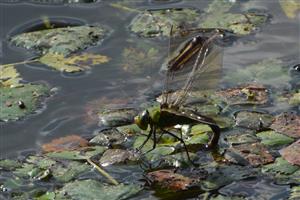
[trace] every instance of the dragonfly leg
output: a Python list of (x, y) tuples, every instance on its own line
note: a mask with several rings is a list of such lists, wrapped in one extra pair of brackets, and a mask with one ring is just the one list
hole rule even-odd
[(166, 130), (162, 129), (162, 131), (172, 136), (181, 142), (184, 146), (187, 156), (189, 161), (194, 165), (193, 161), (191, 159), (186, 145), (183, 139), (182, 140), (182, 136), (181, 134), (181, 138), (174, 134)]
[(213, 132), (213, 135), (207, 146), (207, 148), (214, 148), (218, 145), (218, 141), (220, 136), (220, 130), (219, 126), (215, 125), (209, 125)]
[(156, 142), (157, 144), (156, 137), (156, 129), (153, 125), (150, 130), (151, 133), (149, 134), (153, 135), (153, 144), (152, 148), (144, 153), (145, 154), (149, 153), (150, 152), (156, 148)]
[(141, 150), (148, 141), (150, 138), (153, 132), (152, 129), (152, 127), (148, 135), (147, 136), (147, 137), (140, 147), (139, 146), (138, 151), (142, 151)]

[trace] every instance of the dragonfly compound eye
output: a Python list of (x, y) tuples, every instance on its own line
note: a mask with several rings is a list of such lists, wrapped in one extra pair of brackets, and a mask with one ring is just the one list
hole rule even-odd
[(149, 112), (147, 111), (143, 111), (142, 113), (134, 118), (135, 124), (139, 126), (139, 128), (143, 129), (141, 130), (146, 130), (148, 126), (149, 122)]

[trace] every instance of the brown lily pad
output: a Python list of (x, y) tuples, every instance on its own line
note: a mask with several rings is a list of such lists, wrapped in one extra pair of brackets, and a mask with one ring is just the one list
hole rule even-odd
[(231, 88), (217, 92), (216, 94), (222, 98), (227, 104), (232, 105), (236, 105), (253, 104), (255, 105), (264, 104), (268, 102), (268, 91), (263, 85), (257, 84), (247, 84), (249, 85), (240, 86), (235, 88)]
[(53, 140), (49, 143), (42, 145), (42, 148), (44, 152), (57, 152), (74, 150), (79, 149), (79, 148), (88, 146), (88, 141), (77, 135), (71, 135), (69, 136), (63, 137), (56, 139)]
[(120, 163), (124, 163), (130, 161), (135, 161), (137, 160), (137, 156), (134, 152), (126, 150), (120, 149), (108, 149), (103, 155), (100, 160), (100, 164), (103, 166), (108, 166), (114, 164)]
[(300, 138), (299, 140), (295, 142), (289, 146), (281, 150), (280, 153), (283, 157), (286, 160), (290, 163), (294, 165), (296, 165), (300, 166)]
[(300, 116), (294, 113), (283, 113), (279, 115), (277, 115), (270, 128), (278, 132), (289, 136), (293, 138), (300, 138)]
[(174, 172), (174, 170), (157, 170), (159, 171), (154, 171), (147, 174), (147, 178), (151, 184), (157, 184), (164, 188), (166, 188), (175, 191), (186, 190), (195, 183), (196, 180), (182, 175)]
[[(237, 145), (232, 147), (228, 149), (229, 152), (233, 152), (241, 157), (245, 158), (251, 165), (255, 167), (266, 164), (272, 162), (273, 162), (274, 158), (273, 157), (266, 148), (265, 146), (260, 143), (254, 143), (250, 144), (246, 143), (246, 144)], [(239, 163), (238, 160), (237, 163)]]

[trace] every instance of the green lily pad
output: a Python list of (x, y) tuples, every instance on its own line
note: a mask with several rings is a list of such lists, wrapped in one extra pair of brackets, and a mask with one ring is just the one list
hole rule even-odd
[(90, 144), (94, 144), (98, 145), (107, 146), (122, 145), (126, 140), (126, 136), (123, 132), (119, 131), (118, 130), (113, 128), (114, 129), (106, 129), (101, 131), (94, 137), (89, 141)]
[(199, 27), (206, 28), (214, 28), (225, 29), (233, 32), (239, 35), (245, 35), (249, 34), (255, 30), (260, 26), (266, 22), (268, 18), (268, 15), (255, 12), (235, 13), (231, 13), (227, 12), (235, 5), (235, 2), (232, 2), (224, 0), (215, 0), (210, 3), (206, 13), (202, 15), (202, 19)]
[(17, 169), (13, 172), (16, 176), (26, 178), (33, 178), (39, 173), (42, 171), (41, 169), (37, 167), (33, 164), (24, 163), (21, 168), (15, 168)]
[(224, 101), (229, 105), (243, 105), (247, 104), (254, 105), (264, 104), (268, 102), (268, 91), (264, 86), (256, 84), (249, 84), (247, 85), (234, 88), (231, 88), (217, 92), (217, 95), (223, 98)]
[(289, 104), (295, 106), (296, 106), (300, 105), (300, 92), (294, 94), (293, 95), (289, 100)]
[(277, 158), (276, 158), (275, 162), (271, 164), (266, 165), (262, 167), (262, 172), (265, 173), (272, 173), (276, 174), (276, 173), (288, 175), (292, 174), (298, 170), (299, 169), (300, 169), (298, 166), (295, 166), (291, 164), (285, 160), (281, 157)]
[(83, 148), (80, 150), (67, 151), (55, 152), (51, 152), (46, 154), (48, 157), (56, 159), (73, 160), (86, 160), (86, 159), (103, 153), (106, 149), (106, 147), (98, 146), (94, 146), (96, 147), (89, 147)]
[(295, 200), (300, 199), (300, 186), (294, 186), (291, 191), (291, 192), (290, 196), (288, 200)]
[(283, 113), (279, 115), (277, 115), (270, 128), (280, 133), (284, 134), (293, 138), (300, 138), (300, 116), (295, 113)]
[[(143, 143), (147, 138), (147, 136), (142, 135), (137, 137), (136, 138), (134, 142), (133, 147), (135, 149), (139, 149)], [(141, 150), (141, 152), (146, 152), (152, 149), (153, 145), (153, 140), (151, 139), (149, 139), (145, 144)]]
[(236, 125), (240, 127), (247, 128), (253, 130), (260, 130), (264, 129), (269, 128), (272, 123), (273, 117), (272, 115), (257, 112), (245, 111), (241, 111), (237, 113), (236, 118)]
[(40, 196), (35, 198), (35, 200), (56, 200), (55, 196), (56, 198), (56, 196), (55, 192), (46, 192), (46, 193)]
[(288, 161), (290, 163), (294, 165), (296, 165), (300, 166), (300, 138), (299, 140), (295, 142), (289, 146), (281, 150), (280, 149), (280, 153), (284, 159)]
[(133, 162), (137, 160), (137, 154), (131, 151), (120, 149), (109, 149), (105, 151), (100, 160), (100, 164), (103, 166), (107, 166), (115, 164), (131, 162)]
[(149, 161), (153, 163), (163, 159), (164, 156), (172, 154), (175, 150), (175, 148), (173, 147), (164, 146), (160, 146), (158, 147), (157, 147), (153, 150), (147, 153), (145, 156), (147, 159)]
[(67, 184), (60, 190), (59, 194), (66, 197), (71, 200), (77, 200), (81, 199), (90, 200), (101, 199), (120, 200), (127, 199), (133, 196), (138, 193), (141, 189), (139, 186), (133, 185), (125, 185), (121, 184), (116, 186), (108, 186), (101, 183), (95, 180), (82, 180), (78, 181), (75, 181)]
[(48, 95), (49, 89), (46, 85), (40, 84), (25, 84), (21, 87), (13, 88), (4, 87), (0, 87), (0, 110), (1, 108), (0, 116), (0, 120), (3, 121), (16, 120), (29, 114), (33, 113), (40, 105), (41, 98)]
[(200, 20), (200, 15), (198, 11), (194, 9), (186, 8), (172, 8), (168, 9), (147, 10), (137, 15), (132, 21), (130, 25), (130, 30), (140, 36), (145, 37), (152, 37), (163, 36), (168, 37), (172, 26), (176, 29), (180, 25), (184, 22), (187, 25), (191, 25)]
[(15, 160), (5, 159), (1, 160), (0, 161), (0, 170), (8, 170), (10, 171), (15, 169), (16, 168), (21, 167), (21, 163)]
[(85, 69), (89, 69), (92, 66), (108, 62), (109, 58), (106, 56), (101, 55), (84, 53), (79, 55), (74, 55), (66, 57), (62, 54), (52, 53), (47, 53), (38, 59), (38, 61), (55, 69), (61, 71), (69, 72), (73, 72), (84, 71)]
[(291, 77), (290, 76), (287, 68), (284, 68), (285, 64), (279, 59), (275, 58), (269, 58), (271, 59), (266, 59), (248, 66), (244, 67), (241, 69), (236, 69), (236, 71), (228, 71), (228, 75), (227, 75), (223, 78), (224, 82), (229, 83), (235, 84), (238, 83), (242, 84), (245, 83), (251, 83), (253, 82), (266, 85), (271, 85), (277, 88), (278, 88), (289, 85), (289, 81), (291, 81)]
[(228, 135), (226, 135), (224, 139), (228, 144), (233, 145), (237, 145), (241, 144), (252, 143), (259, 142), (259, 138), (255, 136), (255, 134), (253, 132), (241, 129), (242, 130), (238, 130), (232, 134)]
[(102, 41), (107, 34), (107, 30), (101, 26), (90, 26), (86, 25), (84, 26), (80, 26), (57, 28), (44, 30), (24, 33), (11, 37), (11, 43), (19, 47), (22, 47), (28, 49), (35, 50), (44, 55), (48, 53), (53, 54), (57, 54), (65, 56), (70, 55), (70, 54), (86, 48)]
[(258, 137), (262, 140), (261, 143), (267, 146), (279, 146), (291, 143), (294, 141), (293, 139), (289, 137), (278, 133), (274, 131), (265, 131), (257, 134)]
[(57, 165), (51, 169), (53, 177), (58, 181), (61, 182), (65, 183), (70, 181), (74, 179), (80, 175), (80, 174), (85, 173), (91, 170), (92, 168), (92, 167), (85, 163), (80, 162), (76, 161), (72, 161), (62, 165)]
[(132, 124), (130, 125), (120, 126), (116, 128), (117, 130), (126, 135), (130, 135), (128, 136), (134, 135), (138, 133), (141, 133), (142, 131), (136, 124)]

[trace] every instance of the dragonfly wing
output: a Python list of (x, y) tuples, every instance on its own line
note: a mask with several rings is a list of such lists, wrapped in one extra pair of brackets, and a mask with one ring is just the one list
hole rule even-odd
[[(223, 53), (222, 48), (215, 44), (220, 35), (217, 31), (209, 37), (203, 37), (200, 35), (190, 37), (185, 43), (180, 44), (175, 52), (176, 56), (169, 60), (166, 69), (166, 82), (165, 91), (162, 100), (162, 105), (165, 105), (169, 107), (178, 107), (186, 102), (190, 92), (214, 88), (217, 86), (220, 79), (222, 68), (222, 63)], [(192, 46), (192, 42), (196, 42), (197, 45)]]

